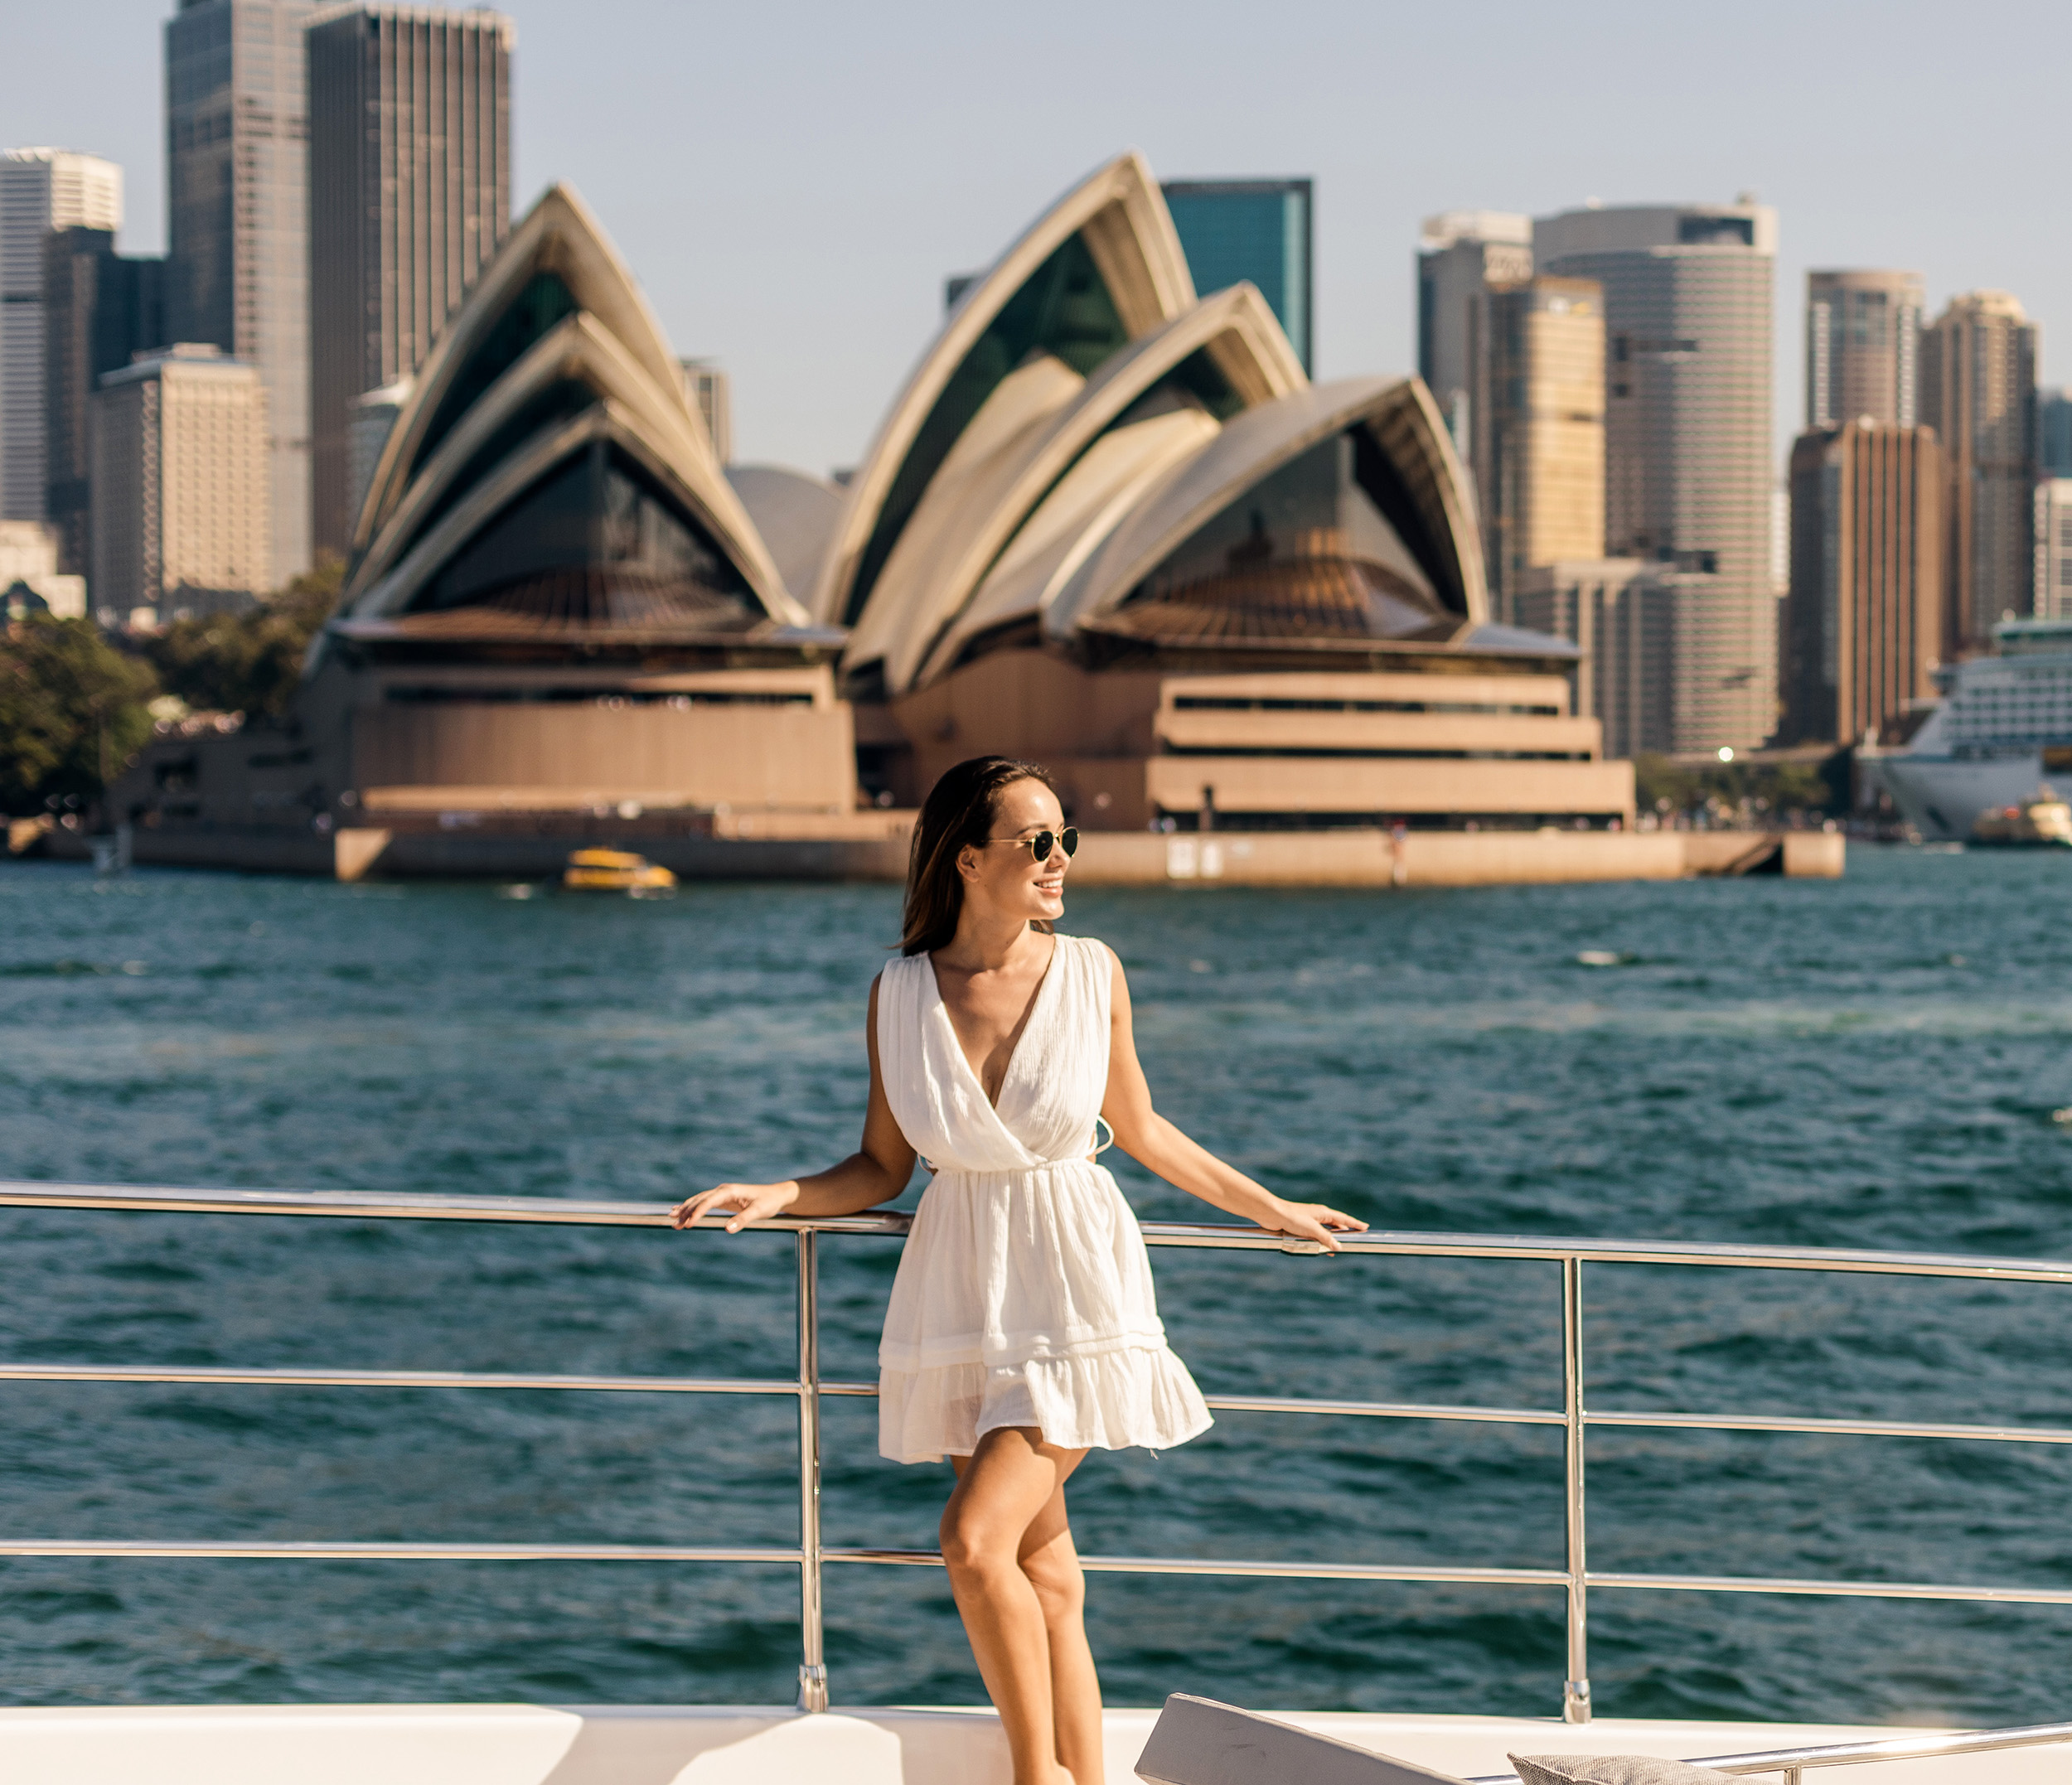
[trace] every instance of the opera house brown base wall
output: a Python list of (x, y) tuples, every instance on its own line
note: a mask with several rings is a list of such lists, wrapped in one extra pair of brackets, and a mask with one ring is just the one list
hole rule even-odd
[(1533, 829), (1544, 821), (1633, 824), (1633, 765), (1600, 758), (1599, 723), (1568, 714), (1568, 684), (1562, 675), (1460, 670), (1443, 662), (1413, 671), (1090, 670), (1050, 651), (1014, 649), (989, 655), (886, 709), (893, 732), (865, 719), (870, 735), (896, 744), (886, 781), (899, 804), (915, 804), (945, 769), (973, 754), (993, 752), (1041, 762), (1058, 777), (1075, 821), (1085, 830), (1140, 831), (1166, 817), (1193, 824), (1206, 807), (1219, 822), (1331, 825), (1355, 819), (1460, 821)]

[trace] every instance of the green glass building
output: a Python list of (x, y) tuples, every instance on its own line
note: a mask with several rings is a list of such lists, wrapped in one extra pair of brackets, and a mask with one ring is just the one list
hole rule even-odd
[(1314, 374), (1313, 181), (1300, 179), (1168, 181), (1162, 188), (1198, 292), (1207, 294), (1248, 279), (1257, 287), (1282, 326), (1305, 371)]

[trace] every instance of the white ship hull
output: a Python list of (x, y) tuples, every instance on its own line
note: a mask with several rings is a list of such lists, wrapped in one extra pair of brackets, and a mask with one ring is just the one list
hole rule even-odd
[(2049, 785), (2041, 748), (2019, 753), (1966, 757), (1902, 752), (1866, 758), (1864, 765), (1884, 786), (1910, 827), (1924, 840), (1967, 840), (1979, 815), (2024, 804), (2036, 797), (2039, 786)]

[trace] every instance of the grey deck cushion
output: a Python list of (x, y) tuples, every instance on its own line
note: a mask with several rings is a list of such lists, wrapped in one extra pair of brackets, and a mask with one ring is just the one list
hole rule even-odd
[(1676, 1760), (1644, 1756), (1580, 1756), (1561, 1755), (1523, 1756), (1508, 1755), (1523, 1785), (1738, 1785), (1731, 1774)]
[(1463, 1782), (1447, 1775), (1212, 1700), (1177, 1694), (1169, 1697), (1135, 1768), (1139, 1778), (1155, 1785), (1463, 1785)]

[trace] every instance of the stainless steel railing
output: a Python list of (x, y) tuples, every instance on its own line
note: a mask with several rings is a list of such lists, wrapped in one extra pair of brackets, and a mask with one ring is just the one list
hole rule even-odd
[[(1559, 1426), (1564, 1434), (1566, 1552), (1561, 1569), (1532, 1569), (1098, 1555), (1081, 1559), (1091, 1572), (1560, 1588), (1565, 1595), (1567, 1646), (1562, 1711), (1571, 1723), (1590, 1720), (1587, 1603), (1590, 1589), (1724, 1592), (2072, 1605), (2072, 1589), (1874, 1580), (1593, 1572), (1587, 1568), (1586, 1438), (1591, 1427), (1748, 1431), (2072, 1444), (2072, 1428), (1595, 1410), (1585, 1405), (1581, 1321), (1584, 1266), (1636, 1265), (1939, 1277), (2016, 1283), (2072, 1284), (2072, 1261), (1712, 1244), (1369, 1232), (1343, 1237), (1348, 1255), (1493, 1259), (1558, 1263), (1561, 1275), (1562, 1406), (1552, 1410), (1213, 1394), (1206, 1398), (1217, 1410)], [(0, 1381), (103, 1381), (369, 1388), (429, 1387), (794, 1396), (799, 1414), (800, 1541), (796, 1547), (530, 1543), (206, 1541), (0, 1537), (0, 1555), (409, 1560), (532, 1560), (770, 1564), (797, 1567), (800, 1581), (800, 1708), (825, 1710), (829, 1690), (822, 1643), (821, 1579), (828, 1563), (940, 1566), (936, 1551), (827, 1546), (821, 1541), (820, 1401), (824, 1396), (874, 1396), (874, 1384), (824, 1381), (819, 1366), (816, 1246), (821, 1234), (903, 1236), (910, 1217), (888, 1214), (758, 1224), (794, 1235), (797, 1259), (797, 1371), (791, 1380), (315, 1369), (244, 1370), (151, 1365), (0, 1364)], [(542, 1198), (170, 1188), (0, 1183), (0, 1206), (367, 1220), (434, 1220), (561, 1226), (666, 1226), (668, 1205)], [(1322, 1248), (1249, 1227), (1147, 1223), (1144, 1236), (1152, 1246), (1305, 1253)], [(1732, 1756), (1731, 1771), (1782, 1771), (1839, 1761)]]

